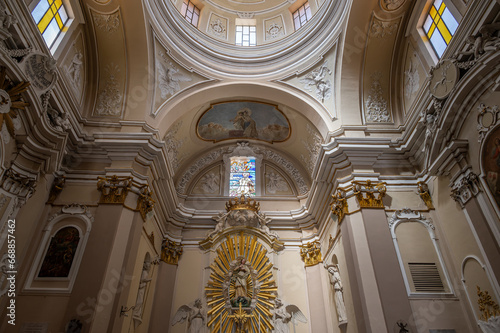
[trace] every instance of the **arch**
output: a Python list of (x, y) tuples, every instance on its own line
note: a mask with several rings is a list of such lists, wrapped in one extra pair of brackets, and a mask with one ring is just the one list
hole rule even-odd
[[(94, 218), (88, 210), (86, 206), (75, 204), (65, 206), (58, 212), (50, 217), (43, 231), (38, 249), (33, 260), (25, 286), (24, 290), (35, 291), (48, 291), (55, 292), (70, 293), (75, 282)], [(67, 228), (74, 228), (78, 233), (79, 241), (77, 245), (72, 248), (74, 252), (71, 264), (68, 269), (67, 276), (49, 276), (53, 274), (42, 274), (46, 276), (40, 276), (40, 272), (53, 240), (60, 231)], [(69, 243), (65, 245), (71, 246)]]

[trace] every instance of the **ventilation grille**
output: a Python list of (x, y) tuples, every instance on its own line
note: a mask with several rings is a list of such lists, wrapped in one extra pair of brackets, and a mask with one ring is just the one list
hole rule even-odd
[(434, 293), (445, 292), (444, 286), (441, 279), (438, 269), (435, 263), (408, 263), (414, 286), (416, 292), (432, 292)]

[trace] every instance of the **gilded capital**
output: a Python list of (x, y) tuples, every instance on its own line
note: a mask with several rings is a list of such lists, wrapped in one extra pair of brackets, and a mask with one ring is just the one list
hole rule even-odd
[(332, 196), (333, 201), (330, 205), (332, 213), (336, 216), (337, 216), (338, 222), (339, 223), (341, 223), (344, 217), (348, 212), (348, 205), (345, 191), (342, 189), (337, 189), (337, 191)]
[(101, 197), (99, 203), (112, 204), (123, 204), (132, 186), (132, 177), (120, 177), (116, 175), (111, 176), (103, 177), (98, 177), (97, 188), (101, 193)]
[(139, 191), (139, 196), (137, 200), (137, 208), (136, 208), (140, 213), (144, 221), (146, 221), (146, 218), (149, 213), (152, 212), (155, 202), (152, 198), (152, 191), (150, 190), (149, 189), (148, 185), (144, 185), (146, 186), (141, 187)]
[(302, 259), (304, 262), (306, 267), (313, 266), (323, 262), (322, 260), (321, 247), (319, 241), (315, 241), (311, 242), (301, 246), (300, 254)]
[(161, 255), (161, 260), (168, 264), (175, 265), (177, 265), (180, 257), (183, 252), (181, 243), (177, 243), (168, 239), (163, 240)]
[(372, 184), (371, 179), (364, 182), (360, 181), (353, 181), (353, 192), (356, 197), (361, 208), (384, 208), (383, 198), (387, 190), (386, 183), (383, 182), (375, 184)]

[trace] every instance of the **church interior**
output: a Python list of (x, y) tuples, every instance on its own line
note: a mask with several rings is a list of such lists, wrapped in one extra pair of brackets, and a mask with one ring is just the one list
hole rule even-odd
[(109, 332), (138, 333), (328, 333), (495, 333), (500, 327), (500, 0), (0, 0), (0, 332), (32, 333)]

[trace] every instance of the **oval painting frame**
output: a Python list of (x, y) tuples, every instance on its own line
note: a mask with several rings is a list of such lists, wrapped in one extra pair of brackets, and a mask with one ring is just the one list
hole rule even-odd
[(216, 143), (224, 140), (241, 139), (246, 139), (263, 141), (271, 143), (278, 142), (283, 142), (289, 139), (291, 132), (291, 127), (288, 119), (284, 113), (278, 109), (277, 105), (253, 101), (228, 101), (211, 104), (209, 108), (201, 115), (197, 122), (196, 129), (197, 136), (202, 140)]

